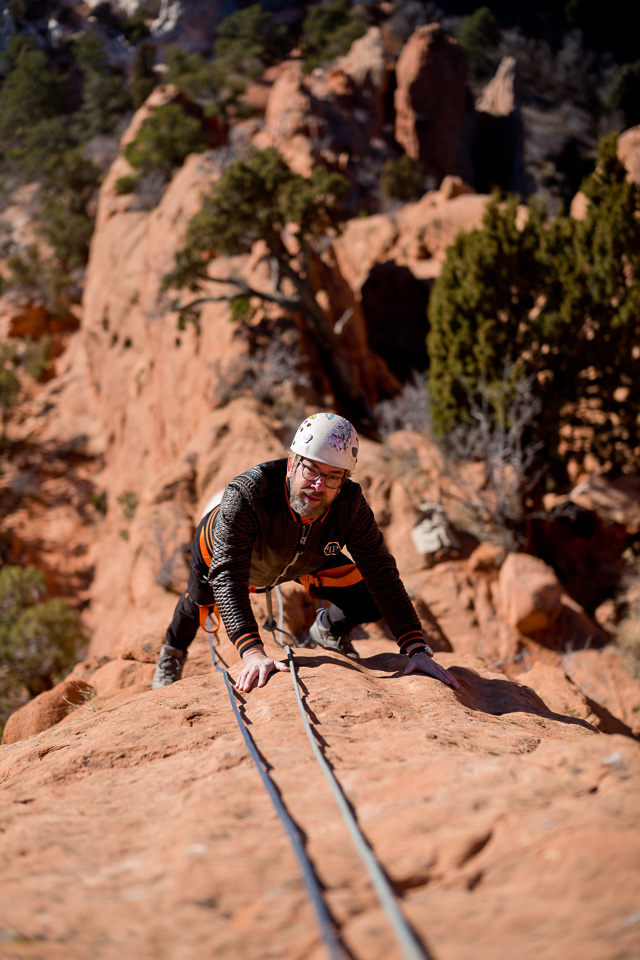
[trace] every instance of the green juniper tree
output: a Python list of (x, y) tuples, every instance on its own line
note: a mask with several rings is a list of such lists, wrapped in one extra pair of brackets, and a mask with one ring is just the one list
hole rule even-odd
[(280, 60), (285, 56), (289, 41), (285, 26), (277, 22), (256, 3), (232, 14), (221, 22), (213, 49), (213, 58), (209, 61), (199, 54), (174, 47), (167, 52), (167, 82), (174, 83), (204, 106), (206, 114), (219, 116), (226, 121), (251, 114), (252, 110), (242, 100), (249, 83), (262, 74), (267, 66)]
[(354, 41), (366, 32), (366, 24), (361, 10), (352, 10), (350, 0), (335, 0), (331, 3), (311, 5), (303, 23), (303, 32), (302, 45), (305, 58), (305, 70), (309, 73), (315, 68), (346, 54)]
[[(317, 252), (319, 242), (346, 217), (343, 205), (348, 183), (342, 176), (317, 166), (308, 178), (294, 174), (277, 151), (271, 148), (254, 152), (228, 166), (220, 180), (204, 199), (201, 211), (191, 220), (183, 248), (177, 253), (174, 270), (165, 277), (164, 290), (172, 288), (198, 293), (212, 284), (233, 285), (233, 292), (216, 295), (202, 294), (181, 306), (180, 321), (197, 320), (199, 306), (206, 301), (234, 301), (253, 296), (298, 312), (304, 319), (307, 331), (317, 353), (320, 368), (325, 371), (339, 405), (356, 420), (363, 423), (370, 417), (366, 402), (341, 354), (330, 318), (318, 301), (313, 283), (312, 261)], [(207, 271), (208, 261), (217, 253), (235, 254), (249, 251), (257, 239), (266, 244), (271, 271), (271, 287), (267, 290), (254, 289), (241, 277), (212, 278)], [(292, 292), (284, 292), (283, 285), (289, 284)]]
[(7, 438), (6, 431), (10, 415), (18, 400), (21, 392), (21, 384), (13, 368), (16, 360), (16, 351), (13, 345), (2, 344), (0, 350), (0, 450), (7, 445)]
[(463, 19), (457, 33), (457, 41), (467, 54), (471, 68), (479, 76), (483, 76), (491, 72), (493, 67), (492, 52), (496, 50), (501, 38), (501, 33), (494, 15), (488, 7), (484, 6), (479, 8)]
[(469, 417), (469, 394), (479, 397), (484, 389), (497, 390), (507, 365), (514, 380), (531, 376), (542, 405), (538, 429), (548, 452), (557, 450), (562, 436), (566, 452), (581, 460), (589, 449), (607, 469), (630, 469), (640, 454), (640, 188), (626, 177), (626, 170), (617, 157), (615, 137), (602, 140), (596, 170), (582, 185), (590, 204), (584, 221), (562, 216), (547, 223), (540, 207), (530, 202), (524, 224), (519, 225), (516, 199), (501, 204), (496, 197), (488, 206), (482, 228), (459, 236), (449, 250), (441, 275), (435, 283), (429, 306), (430, 330), (428, 344), (434, 429), (442, 436)]
[(174, 169), (182, 164), (189, 154), (203, 151), (206, 145), (200, 120), (187, 114), (179, 103), (169, 103), (158, 107), (144, 121), (136, 138), (125, 147), (124, 154), (131, 166), (142, 174), (154, 172), (160, 173), (164, 178), (168, 178)]

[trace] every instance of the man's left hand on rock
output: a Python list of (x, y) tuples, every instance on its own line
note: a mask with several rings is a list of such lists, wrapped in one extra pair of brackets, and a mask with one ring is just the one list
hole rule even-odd
[(450, 686), (456, 690), (459, 686), (459, 682), (454, 676), (441, 666), (433, 659), (425, 653), (417, 653), (409, 658), (409, 661), (403, 673), (405, 675), (415, 672), (419, 672), (424, 673)]

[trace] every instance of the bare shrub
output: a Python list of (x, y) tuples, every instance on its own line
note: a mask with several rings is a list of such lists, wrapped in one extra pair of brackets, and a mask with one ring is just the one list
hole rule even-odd
[(627, 601), (627, 607), (625, 615), (619, 624), (615, 634), (615, 642), (622, 654), (629, 672), (635, 677), (640, 678), (640, 568), (626, 578), (625, 589)]
[(223, 370), (219, 364), (214, 364), (217, 382), (214, 392), (214, 400), (219, 405), (226, 405), (232, 398), (249, 393), (262, 403), (273, 405), (286, 387), (289, 391), (309, 388), (311, 383), (309, 375), (300, 366), (300, 355), (292, 349), (290, 344), (280, 339), (271, 339), (266, 344), (258, 345), (253, 353)]
[(419, 432), (429, 432), (431, 428), (430, 400), (424, 375), (415, 370), (404, 386), (402, 391), (393, 398), (379, 402), (375, 412), (378, 428), (381, 436), (387, 436), (399, 430), (413, 430)]
[[(457, 502), (466, 516), (466, 525), (469, 531), (480, 539), (497, 543), (508, 551), (516, 550), (524, 538), (520, 532), (525, 516), (525, 497), (540, 478), (540, 471), (533, 469), (542, 444), (530, 442), (528, 438), (541, 410), (541, 401), (533, 394), (533, 377), (512, 383), (508, 366), (502, 383), (497, 390), (482, 389), (479, 399), (467, 389), (471, 420), (458, 426), (446, 437), (441, 446), (445, 474), (452, 483), (452, 487), (441, 494)], [(471, 463), (481, 466), (481, 479), (478, 483), (478, 472), (464, 468)]]

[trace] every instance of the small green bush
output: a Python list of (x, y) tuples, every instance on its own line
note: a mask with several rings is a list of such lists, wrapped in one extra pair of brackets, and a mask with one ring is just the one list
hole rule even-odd
[(406, 202), (418, 199), (424, 192), (424, 172), (419, 162), (404, 153), (403, 156), (396, 160), (390, 159), (385, 162), (381, 171), (380, 188), (381, 195), (385, 199), (394, 199)]
[(115, 183), (115, 191), (117, 195), (126, 195), (134, 192), (136, 187), (140, 180), (140, 177), (136, 175), (126, 175), (117, 179)]
[(256, 3), (246, 9), (235, 12), (221, 22), (214, 46), (214, 56), (217, 61), (222, 61), (226, 70), (238, 71), (250, 76), (259, 74), (266, 66), (283, 58), (286, 52), (288, 40), (285, 26), (277, 22)]
[(303, 24), (303, 50), (305, 58), (304, 66), (306, 72), (311, 72), (315, 68), (346, 54), (354, 41), (366, 32), (366, 23), (358, 11), (353, 11), (348, 0), (334, 0), (334, 2), (325, 5), (317, 4), (310, 7)]
[(103, 73), (96, 70), (88, 70), (83, 79), (82, 104), (74, 116), (74, 134), (81, 141), (88, 140), (96, 136), (110, 133), (132, 108), (132, 99), (121, 76)]
[(156, 75), (154, 71), (156, 56), (155, 45), (149, 40), (144, 39), (138, 44), (132, 65), (131, 92), (134, 108), (136, 109), (144, 103), (156, 85)]
[(27, 374), (37, 381), (41, 381), (44, 377), (46, 371), (51, 361), (51, 338), (47, 334), (36, 340), (26, 340), (22, 361), (23, 368)]
[(243, 297), (239, 297), (232, 302), (231, 307), (231, 321), (235, 323), (244, 319), (249, 313), (251, 304), (249, 298)]
[(623, 126), (627, 128), (640, 123), (640, 60), (625, 64), (617, 72), (606, 94), (605, 105), (610, 112), (618, 112), (622, 114)]
[(10, 144), (9, 152), (14, 155), (20, 155), (23, 138), (35, 129), (40, 122), (69, 112), (71, 92), (68, 78), (59, 70), (51, 66), (45, 52), (37, 48), (32, 37), (18, 34), (10, 38), (3, 58), (7, 75), (0, 89), (0, 136)]
[(136, 45), (150, 36), (150, 31), (144, 11), (139, 9), (131, 15), (124, 18), (122, 22), (122, 30), (126, 38), (131, 44)]
[(143, 173), (157, 172), (168, 179), (174, 168), (182, 164), (184, 160), (189, 154), (203, 151), (206, 147), (200, 121), (186, 114), (183, 108), (178, 104), (173, 103), (160, 106), (145, 120), (136, 138), (125, 147), (124, 155), (133, 168)]
[(487, 74), (491, 71), (493, 63), (490, 53), (496, 49), (501, 39), (501, 33), (494, 15), (488, 7), (484, 6), (462, 20), (457, 35), (457, 41), (467, 54), (471, 68), (477, 75), (482, 76)]
[(4, 446), (6, 439), (6, 429), (10, 415), (17, 403), (21, 392), (21, 384), (15, 372), (12, 368), (15, 360), (15, 349), (7, 344), (0, 346), (0, 420), (2, 427), (0, 438)]
[(46, 599), (46, 583), (42, 574), (33, 569), (9, 565), (0, 568), (0, 695), (0, 724), (4, 723), (9, 713), (27, 699), (51, 688), (61, 680), (75, 661), (82, 639), (79, 614), (60, 598)]
[(135, 491), (128, 490), (117, 496), (117, 501), (122, 507), (123, 516), (125, 520), (130, 521), (134, 518), (139, 502), (138, 497)]
[(215, 98), (218, 91), (219, 82), (214, 64), (205, 60), (200, 54), (176, 47), (168, 50), (166, 56), (167, 71), (166, 76), (166, 82), (177, 86), (192, 98), (201, 101), (210, 101)]

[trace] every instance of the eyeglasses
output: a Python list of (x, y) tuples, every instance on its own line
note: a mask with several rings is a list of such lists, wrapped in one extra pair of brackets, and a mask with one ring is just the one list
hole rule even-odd
[(325, 474), (321, 472), (314, 466), (302, 460), (300, 462), (302, 475), (305, 479), (311, 482), (316, 482), (322, 478), (327, 488), (335, 489), (340, 487), (345, 478), (344, 475), (329, 474)]

